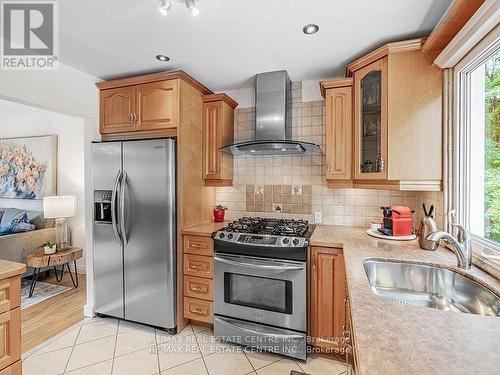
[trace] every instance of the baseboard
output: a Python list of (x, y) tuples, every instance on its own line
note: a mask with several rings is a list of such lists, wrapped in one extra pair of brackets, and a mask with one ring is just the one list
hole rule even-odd
[(84, 306), (84, 316), (87, 317), (94, 317), (95, 315), (93, 308), (93, 306), (86, 304)]

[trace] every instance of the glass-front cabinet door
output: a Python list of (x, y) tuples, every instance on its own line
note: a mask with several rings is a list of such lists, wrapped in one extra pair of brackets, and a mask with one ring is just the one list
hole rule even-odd
[(354, 72), (355, 112), (354, 110), (355, 124), (355, 140), (354, 144), (355, 150), (354, 166), (355, 170), (355, 179), (363, 179), (378, 180), (387, 178), (387, 59), (383, 58), (372, 63)]

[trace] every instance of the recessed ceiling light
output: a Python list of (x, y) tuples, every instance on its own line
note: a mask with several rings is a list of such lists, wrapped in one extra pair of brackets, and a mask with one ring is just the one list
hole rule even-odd
[(160, 55), (156, 55), (156, 59), (163, 62), (167, 62), (171, 59), (169, 57), (165, 55), (159, 54)]
[(319, 26), (315, 24), (308, 24), (303, 27), (303, 32), (307, 35), (311, 35), (317, 33), (319, 30)]

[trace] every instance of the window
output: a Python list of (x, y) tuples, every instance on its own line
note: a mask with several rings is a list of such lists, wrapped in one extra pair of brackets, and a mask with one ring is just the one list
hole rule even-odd
[(457, 126), (455, 138), (456, 151), (455, 156), (456, 170), (454, 179), (457, 214), (457, 219), (472, 233), (474, 258), (495, 268), (500, 267), (500, 42), (498, 38), (488, 46), (479, 45), (455, 68), (457, 84)]
[(470, 202), (469, 221), (470, 231), (476, 235), (500, 244), (500, 51), (497, 50), (470, 73), (470, 123), (471, 127), (470, 148), (471, 163), (470, 186)]

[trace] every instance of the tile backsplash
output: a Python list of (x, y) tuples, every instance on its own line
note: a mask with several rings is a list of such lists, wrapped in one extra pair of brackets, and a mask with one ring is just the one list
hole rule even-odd
[(262, 212), (280, 214), (312, 214), (312, 185), (256, 185), (246, 185), (246, 212)]
[[(442, 228), (442, 193), (405, 192), (367, 189), (331, 188), (326, 186), (323, 169), (325, 164), (323, 155), (287, 156), (257, 156), (243, 155), (234, 157), (234, 166), (233, 187), (217, 188), (216, 198), (218, 203), (228, 207), (226, 217), (230, 220), (245, 216), (283, 217), (308, 220), (314, 222), (315, 213), (321, 213), (323, 224), (329, 224), (367, 227), (372, 219), (381, 217), (380, 206), (393, 205), (405, 205), (416, 211), (415, 220), (421, 217), (421, 203), (436, 205), (438, 225)], [(294, 82), (292, 86), (292, 139), (318, 143), (324, 150), (325, 128), (324, 100), (303, 103), (301, 82)], [(255, 120), (255, 108), (243, 108), (235, 110), (235, 142), (254, 138)]]

